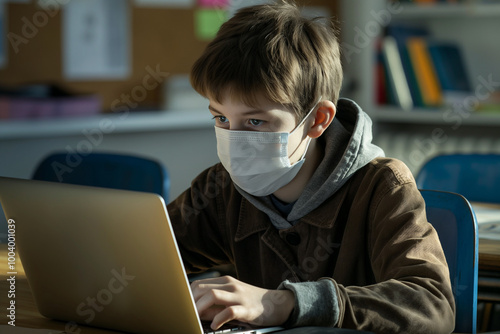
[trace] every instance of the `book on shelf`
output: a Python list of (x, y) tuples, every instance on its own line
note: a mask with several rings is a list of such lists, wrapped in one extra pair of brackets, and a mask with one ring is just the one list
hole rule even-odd
[(413, 107), (413, 101), (403, 67), (398, 47), (395, 39), (391, 36), (386, 36), (382, 42), (382, 55), (383, 63), (386, 67), (385, 77), (386, 87), (389, 85), (394, 99), (395, 104), (404, 110), (411, 110)]
[(440, 83), (439, 83), (434, 66), (428, 50), (426, 40), (420, 37), (413, 37), (408, 39), (407, 45), (410, 61), (414, 71), (424, 104), (430, 107), (434, 107), (442, 105), (442, 95)]
[(391, 24), (386, 29), (386, 36), (392, 36), (396, 42), (400, 55), (403, 68), (407, 81), (408, 86), (411, 94), (413, 106), (416, 107), (425, 107), (414, 71), (409, 56), (408, 50), (406, 44), (407, 40), (412, 37), (425, 37), (429, 36), (429, 31), (424, 27), (416, 25), (402, 24)]
[(61, 117), (72, 116), (85, 116), (97, 114), (101, 112), (101, 100), (99, 96), (93, 95), (87, 96), (70, 97), (48, 98), (36, 98), (0, 96), (0, 119), (18, 119), (41, 118)]
[(387, 78), (388, 76), (386, 72), (387, 67), (384, 62), (381, 49), (381, 44), (380, 39), (377, 44), (376, 61), (375, 76), (375, 80), (374, 84), (376, 89), (376, 101), (378, 105), (383, 105), (392, 103), (392, 101), (389, 101), (389, 94), (387, 91)]
[(462, 54), (461, 48), (455, 42), (434, 40), (431, 39), (427, 41), (429, 53), (431, 57), (442, 91), (444, 102), (446, 104), (451, 105), (462, 100), (472, 93), (472, 86), (467, 72), (466, 63)]
[(71, 116), (84, 116), (96, 114), (101, 112), (102, 103), (100, 95), (94, 94), (75, 94), (64, 90), (57, 86), (48, 84), (35, 84), (12, 88), (6, 88), (0, 87), (0, 119), (19, 119), (60, 117)]
[[(381, 53), (383, 57), (377, 66), (382, 66), (384, 70), (378, 70), (378, 75), (385, 74), (386, 87), (377, 87), (378, 91), (384, 89), (387, 103), (395, 105), (404, 110), (415, 108), (434, 108), (447, 105), (452, 105), (461, 101), (471, 94), (472, 90), (465, 59), (459, 45), (455, 42), (436, 38), (432, 36), (425, 26), (404, 24), (400, 23), (389, 25), (386, 29), (382, 42)], [(379, 97), (377, 101), (383, 101), (384, 98)], [(384, 95), (380, 91), (378, 95)], [(378, 79), (379, 84), (383, 81)]]

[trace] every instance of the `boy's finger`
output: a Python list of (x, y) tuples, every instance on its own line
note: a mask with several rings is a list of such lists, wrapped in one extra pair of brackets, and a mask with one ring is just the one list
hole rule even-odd
[(223, 285), (233, 283), (238, 280), (233, 278), (225, 276), (220, 277), (211, 278), (196, 280), (191, 283), (190, 286), (192, 290), (197, 288), (208, 284)]
[(229, 306), (224, 308), (224, 309), (214, 316), (211, 326), (212, 329), (215, 330), (219, 328), (226, 323), (231, 321), (236, 320), (244, 322), (248, 322), (247, 315), (247, 310), (244, 306), (238, 305)]
[(204, 295), (214, 290), (219, 290), (229, 292), (233, 292), (234, 288), (231, 286), (227, 284), (207, 283), (209, 284), (203, 283), (202, 283), (193, 288), (192, 286), (192, 292), (194, 300), (196, 301)]
[(202, 313), (206, 310), (213, 306), (228, 306), (233, 305), (238, 301), (235, 295), (229, 292), (223, 290), (213, 289), (201, 295), (195, 303), (198, 313)]
[(212, 321), (217, 314), (224, 310), (225, 307), (223, 306), (213, 306), (198, 314), (201, 320), (206, 321)]

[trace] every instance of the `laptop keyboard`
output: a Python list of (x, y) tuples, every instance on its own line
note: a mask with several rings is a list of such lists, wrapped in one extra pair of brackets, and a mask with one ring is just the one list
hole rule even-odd
[(239, 327), (235, 328), (225, 329), (219, 328), (218, 330), (212, 331), (214, 330), (204, 331), (204, 334), (216, 334), (225, 333), (229, 333), (237, 331), (244, 330), (244, 328), (242, 327)]
[(210, 323), (206, 322), (202, 322), (203, 330), (204, 330), (204, 334), (212, 334), (229, 333), (237, 331), (243, 330), (246, 328), (245, 327), (232, 324), (225, 324), (218, 329), (214, 330), (210, 328)]

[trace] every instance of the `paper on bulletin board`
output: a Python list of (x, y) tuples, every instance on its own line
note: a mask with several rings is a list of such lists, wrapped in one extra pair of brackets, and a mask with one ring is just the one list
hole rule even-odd
[(195, 0), (135, 0), (134, 2), (136, 6), (151, 7), (180, 7), (189, 8), (195, 5)]
[(195, 32), (197, 37), (202, 40), (209, 40), (215, 37), (220, 27), (227, 19), (227, 11), (223, 9), (215, 9), (211, 8), (209, 9), (199, 9), (195, 11)]
[(230, 5), (231, 1), (232, 0), (198, 0), (198, 4), (202, 7), (219, 8), (226, 8)]
[(131, 53), (130, 48), (130, 29), (128, 0), (72, 0), (63, 6), (63, 73), (65, 78), (69, 80), (99, 80), (122, 79), (127, 78), (130, 74)]

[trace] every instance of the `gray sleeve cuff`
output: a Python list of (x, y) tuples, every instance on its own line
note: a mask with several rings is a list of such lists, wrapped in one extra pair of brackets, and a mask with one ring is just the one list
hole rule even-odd
[(286, 289), (292, 291), (295, 296), (295, 305), (294, 310), (285, 324), (285, 327), (312, 326), (336, 327), (339, 317), (339, 306), (336, 288), (333, 282), (328, 279), (322, 279), (314, 282), (307, 282), (293, 283), (286, 280), (279, 285), (278, 289)]

